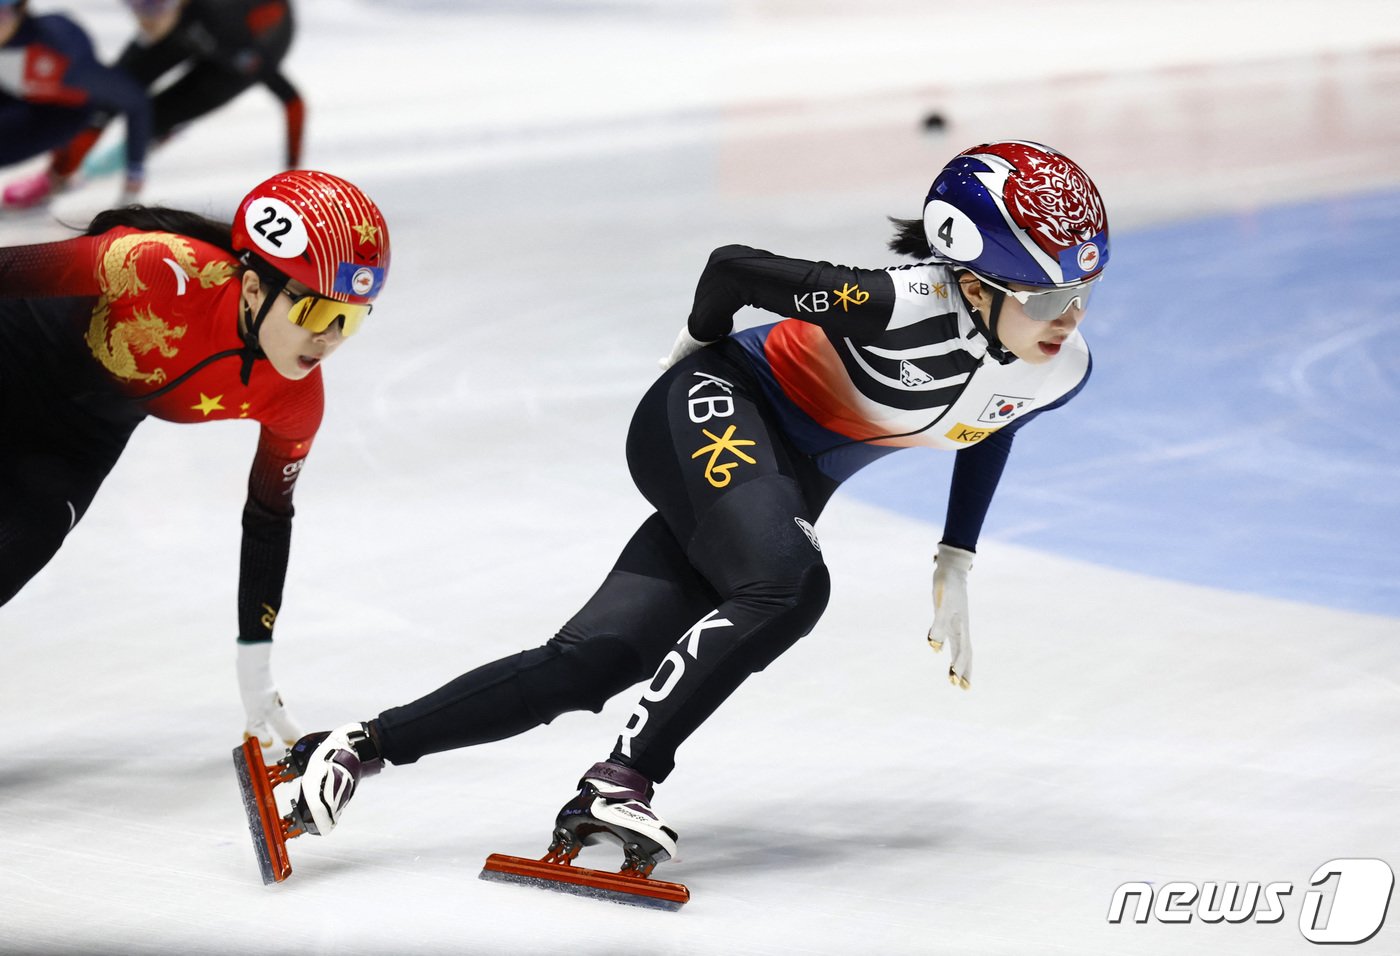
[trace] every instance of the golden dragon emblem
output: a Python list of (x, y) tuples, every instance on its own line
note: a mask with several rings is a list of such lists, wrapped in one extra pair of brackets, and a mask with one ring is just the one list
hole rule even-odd
[(168, 253), (162, 258), (182, 271), (186, 280), (196, 281), (203, 289), (226, 283), (235, 273), (234, 264), (216, 260), (198, 267), (194, 250), (186, 238), (171, 233), (155, 232), (119, 236), (109, 244), (100, 263), (98, 275), (100, 298), (92, 314), (85, 340), (93, 356), (109, 371), (120, 379), (159, 383), (168, 377), (164, 369), (158, 367), (149, 372), (141, 372), (137, 357), (155, 351), (167, 359), (178, 354), (178, 348), (172, 343), (184, 336), (187, 326), (170, 326), (150, 309), (133, 311), (131, 316), (108, 327), (113, 301), (141, 294), (148, 287), (139, 277), (137, 262), (143, 253), (158, 253), (152, 246), (158, 247)]

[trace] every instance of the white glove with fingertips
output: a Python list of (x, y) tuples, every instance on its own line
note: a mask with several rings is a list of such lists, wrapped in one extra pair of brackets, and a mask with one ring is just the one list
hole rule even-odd
[(668, 369), (685, 357), (712, 343), (695, 339), (689, 332), (688, 325), (683, 325), (669, 354), (658, 361), (662, 370)]
[(283, 745), (291, 747), (303, 734), (297, 723), (288, 712), (273, 682), (270, 667), (272, 641), (246, 642), (240, 640), (237, 645), (237, 672), (240, 692), (246, 715), (244, 739), (258, 738), (262, 750), (279, 753)]
[(934, 622), (928, 633), (928, 642), (936, 653), (948, 644), (951, 657), (948, 675), (951, 683), (964, 689), (970, 689), (972, 650), (970, 638), (967, 586), (967, 573), (971, 568), (974, 556), (972, 552), (944, 544), (938, 545), (932, 584), (934, 611)]

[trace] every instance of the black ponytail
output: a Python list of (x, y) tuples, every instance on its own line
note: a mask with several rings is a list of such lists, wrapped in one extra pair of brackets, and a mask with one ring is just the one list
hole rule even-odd
[(931, 257), (930, 247), (924, 229), (924, 222), (920, 219), (912, 220), (887, 217), (896, 229), (895, 235), (888, 243), (888, 248), (893, 252), (919, 259), (927, 259)]
[(183, 235), (219, 247), (234, 256), (231, 225), (188, 211), (156, 206), (131, 205), (125, 207), (106, 210), (97, 214), (85, 230), (85, 235), (96, 236), (118, 227), (128, 227), (143, 231), (159, 231)]

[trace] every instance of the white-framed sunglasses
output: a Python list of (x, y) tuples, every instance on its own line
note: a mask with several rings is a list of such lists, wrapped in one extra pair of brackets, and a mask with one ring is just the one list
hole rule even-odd
[(996, 289), (1015, 299), (1023, 308), (1027, 316), (1038, 321), (1051, 321), (1073, 308), (1077, 302), (1079, 309), (1086, 309), (1093, 286), (1102, 277), (1096, 276), (1072, 286), (1039, 290), (1013, 290), (977, 273), (972, 273), (979, 281)]

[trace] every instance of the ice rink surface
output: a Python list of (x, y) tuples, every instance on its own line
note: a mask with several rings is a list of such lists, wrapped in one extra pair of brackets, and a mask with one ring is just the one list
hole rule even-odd
[[(973, 570), (974, 689), (956, 692), (923, 641), (949, 461), (911, 451), (885, 459), (836, 496), (819, 526), (835, 588), (819, 628), (741, 690), (683, 749), (655, 806), (682, 833), (682, 859), (657, 874), (690, 885), (694, 901), (674, 916), (477, 881), (487, 853), (538, 854), (579, 773), (606, 754), (633, 696), (501, 744), (432, 757), (369, 780), (334, 835), (293, 842), (294, 877), (274, 889), (260, 886), (228, 757), (242, 722), (232, 667), (239, 517), (256, 428), (146, 423), (59, 557), (1, 613), (0, 953), (1278, 954), (1315, 952), (1298, 925), (1318, 867), (1337, 858), (1379, 858), (1400, 869), (1400, 548), (1396, 230), (1400, 191), (1400, 22), (1384, 2), (1015, 2), (377, 2), (305, 0), (289, 71), (309, 100), (308, 163), (350, 177), (377, 198), (392, 225), (394, 270), (369, 326), (327, 368), (328, 418), (300, 484), (295, 543), (274, 661), (282, 691), (307, 727), (330, 727), (415, 698), (478, 663), (545, 640), (587, 598), (646, 509), (626, 475), (621, 448), (631, 410), (670, 344), (709, 250), (728, 241), (865, 266), (888, 265), (886, 215), (915, 216), (934, 171), (954, 152), (990, 138), (1037, 138), (1067, 151), (1097, 178), (1115, 226), (1114, 262), (1084, 326), (1097, 366), (1083, 396), (1022, 432)], [(152, 157), (148, 199), (225, 216), (281, 156), (281, 122), (271, 95), (256, 90)], [(1291, 882), (1277, 923), (1109, 923), (1109, 902), (1123, 882)], [(130, 26), (117, 3), (76, 0), (67, 6), (114, 55)], [(80, 224), (117, 194), (103, 181), (60, 198), (54, 216)], [(65, 236), (50, 216), (0, 220), (0, 244)], [(1389, 920), (1358, 954), (1400, 953), (1400, 904)]]

